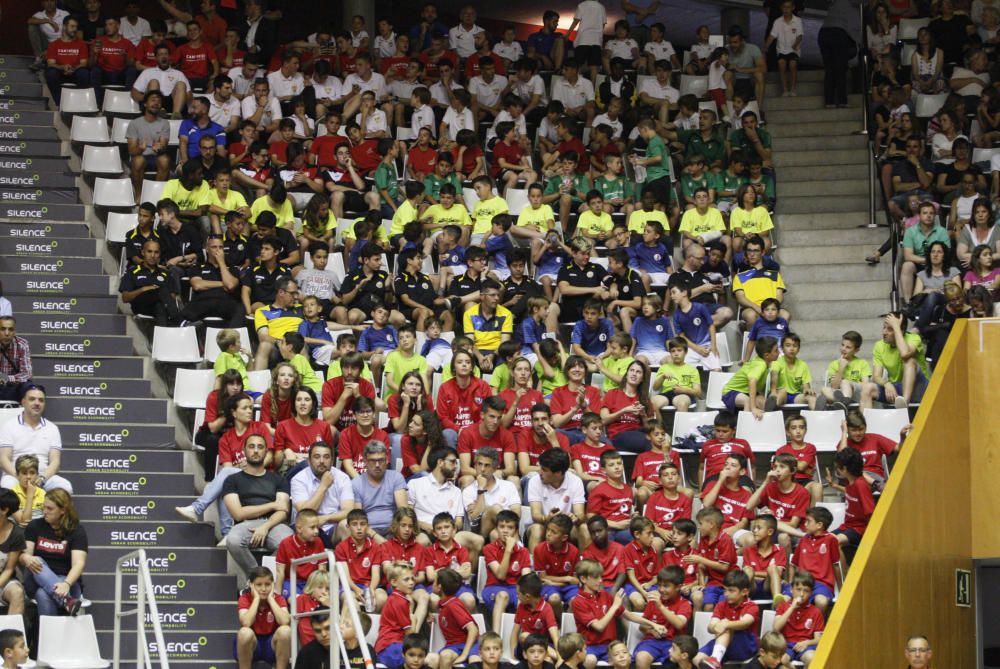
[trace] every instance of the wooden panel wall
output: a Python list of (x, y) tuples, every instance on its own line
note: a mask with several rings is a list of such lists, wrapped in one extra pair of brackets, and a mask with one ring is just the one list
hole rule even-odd
[(967, 329), (966, 342), (968, 354), (968, 381), (970, 406), (971, 462), (971, 482), (972, 554), (974, 558), (1000, 558), (1000, 525), (997, 521), (997, 512), (1000, 508), (1000, 410), (1000, 388), (997, 383), (1000, 372), (1000, 319), (985, 319), (970, 322)]
[[(975, 667), (975, 609), (956, 608), (954, 604), (954, 569), (972, 569), (972, 547), (969, 437), (971, 416), (978, 412), (970, 404), (966, 324), (960, 324), (950, 339), (915, 423), (915, 428), (902, 450), (834, 610), (812, 665), (813, 669), (880, 669), (904, 665), (903, 650), (906, 637), (916, 633), (929, 635), (934, 649), (934, 667)], [(994, 355), (1000, 350), (1000, 331)], [(998, 488), (995, 477), (990, 486)], [(980, 412), (996, 416), (996, 411)]]

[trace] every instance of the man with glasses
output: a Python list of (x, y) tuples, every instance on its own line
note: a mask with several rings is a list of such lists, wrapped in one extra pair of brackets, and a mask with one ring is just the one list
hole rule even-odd
[(393, 515), (397, 509), (409, 505), (407, 485), (401, 473), (389, 468), (389, 451), (385, 443), (373, 439), (365, 445), (364, 454), (366, 470), (350, 482), (356, 507), (361, 508), (367, 514), (369, 527), (373, 532), (373, 539), (378, 543), (382, 543), (388, 534)]
[(467, 249), (465, 256), (465, 260), (467, 268), (465, 273), (454, 278), (448, 288), (447, 294), (453, 310), (459, 316), (467, 309), (471, 308), (479, 302), (481, 289), (487, 265), (487, 253), (483, 247), (472, 246)]
[(497, 514), (503, 510), (510, 510), (520, 516), (521, 508), (521, 494), (518, 486), (501, 476), (496, 475), (500, 463), (501, 451), (491, 446), (483, 446), (475, 454), (474, 468), (476, 475), (473, 482), (462, 490), (465, 511), (473, 529), (478, 528), (478, 533), (487, 538), (495, 527)]
[(277, 350), (274, 341), (283, 340), (285, 333), (298, 331), (298, 326), (303, 320), (301, 307), (298, 303), (298, 286), (291, 277), (284, 276), (277, 280), (275, 298), (270, 306), (258, 308), (254, 314), (254, 325), (259, 341), (253, 369), (261, 370), (270, 368), (269, 359)]
[(333, 452), (331, 446), (322, 442), (316, 442), (311, 445), (308, 452), (308, 464), (290, 478), (290, 494), (292, 505), (292, 523), (298, 513), (308, 508), (319, 514), (321, 537), (327, 547), (332, 548), (334, 541), (347, 537), (347, 523), (340, 523), (355, 506), (355, 500), (350, 478), (340, 470), (332, 466), (333, 462)]
[[(59, 427), (43, 418), (46, 402), (45, 388), (30, 383), (25, 385), (20, 401), (23, 410), (20, 415), (5, 422), (0, 427), (0, 467), (2, 474), (0, 485), (11, 490), (18, 482), (15, 466), (18, 456), (31, 455), (38, 459), (38, 475), (34, 483), (47, 491), (60, 488), (72, 494), (73, 489), (69, 481), (57, 474), (60, 469), (62, 445)], [(8, 319), (0, 320), (0, 329), (5, 329)]]
[[(764, 242), (760, 236), (754, 235), (745, 241), (745, 264), (747, 268), (734, 276), (732, 287), (734, 296), (742, 308), (742, 317), (749, 329), (761, 314), (761, 303), (768, 298), (774, 298), (782, 302), (786, 289), (779, 271), (765, 268), (763, 261)], [(790, 313), (782, 307), (778, 314), (787, 320), (791, 319)]]
[(905, 651), (905, 656), (908, 662), (908, 669), (929, 669), (933, 655), (928, 639), (921, 635), (914, 635), (908, 639)]
[(494, 368), (494, 356), (501, 343), (512, 339), (514, 318), (510, 310), (499, 304), (502, 285), (491, 279), (487, 279), (482, 285), (479, 304), (475, 304), (464, 312), (463, 323), (463, 332), (474, 340), (474, 352), (481, 370), (488, 373)]
[(23, 392), (22, 386), (31, 382), (32, 374), (31, 351), (28, 341), (22, 337), (16, 335), (16, 321), (12, 315), (0, 317), (0, 401), (19, 401)]
[(439, 513), (447, 513), (454, 518), (457, 532), (454, 539), (469, 551), (471, 563), (476, 564), (484, 543), (483, 537), (469, 531), (462, 531), (465, 518), (465, 509), (462, 492), (455, 484), (455, 480), (459, 464), (458, 454), (454, 449), (446, 447), (435, 450), (428, 455), (427, 461), (429, 472), (427, 476), (411, 478), (408, 484), (408, 503), (414, 510), (417, 516), (420, 532), (418, 539), (427, 546), (433, 534), (433, 518)]

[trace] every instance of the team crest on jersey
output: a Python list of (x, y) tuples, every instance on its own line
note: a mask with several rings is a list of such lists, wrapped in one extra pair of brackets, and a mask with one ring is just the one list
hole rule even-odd
[(481, 405), (483, 401), (483, 398), (479, 397), (475, 397), (477, 398), (474, 398), (475, 403)]
[(511, 563), (511, 567), (514, 571), (515, 572), (519, 572), (520, 568), (519, 561), (515, 561)]
[(663, 330), (663, 326), (661, 325), (656, 325), (655, 329), (656, 329), (657, 332), (662, 332)]
[(819, 553), (822, 554), (826, 554), (827, 552), (827, 547), (824, 543), (824, 545), (820, 545), (819, 549)]
[(654, 260), (658, 262), (660, 261), (662, 256), (658, 253), (653, 255)]
[(565, 561), (563, 566), (563, 570), (567, 572), (571, 571), (572, 567), (571, 563), (569, 561)]
[(612, 566), (617, 566), (619, 563), (619, 558), (615, 557), (612, 562)]
[(599, 341), (603, 342), (606, 341), (607, 337), (608, 336), (604, 333), (601, 333), (598, 338), (600, 340)]
[(807, 629), (811, 629), (813, 627), (814, 621), (810, 618), (805, 621), (805, 626)]
[(376, 288), (380, 288), (379, 289), (383, 288), (383, 283), (382, 281), (378, 281), (376, 284)]
[(594, 272), (592, 271), (588, 271), (586, 274), (587, 278), (593, 278), (594, 274)]
[(426, 282), (422, 282), (421, 285), (422, 289), (426, 290), (429, 289), (429, 284)]
[(365, 569), (369, 569), (371, 566), (371, 561), (369, 557), (365, 557), (363, 560), (362, 565)]
[(697, 317), (693, 320), (693, 324), (696, 326), (700, 326), (702, 322), (703, 321), (699, 318), (701, 317)]

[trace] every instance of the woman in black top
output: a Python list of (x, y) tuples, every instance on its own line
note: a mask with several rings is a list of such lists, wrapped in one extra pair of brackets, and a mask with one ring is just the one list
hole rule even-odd
[(25, 570), (25, 588), (28, 594), (36, 599), (39, 615), (57, 615), (60, 609), (74, 616), (81, 606), (82, 594), (81, 582), (87, 558), (88, 544), (86, 532), (80, 524), (79, 517), (70, 495), (62, 489), (54, 489), (46, 493), (43, 509), (43, 516), (30, 522), (25, 530), (26, 548), (20, 561)]

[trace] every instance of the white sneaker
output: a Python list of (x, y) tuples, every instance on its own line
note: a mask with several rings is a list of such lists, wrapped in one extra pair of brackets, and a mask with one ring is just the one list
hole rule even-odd
[(192, 523), (198, 523), (200, 520), (197, 513), (192, 505), (180, 507), (175, 507), (175, 511), (182, 517)]
[(218, 542), (215, 547), (226, 548), (227, 546), (227, 536), (223, 536)]
[(905, 398), (901, 395), (897, 395), (895, 399), (894, 404), (895, 408), (900, 409), (904, 409), (908, 408), (908, 404)]

